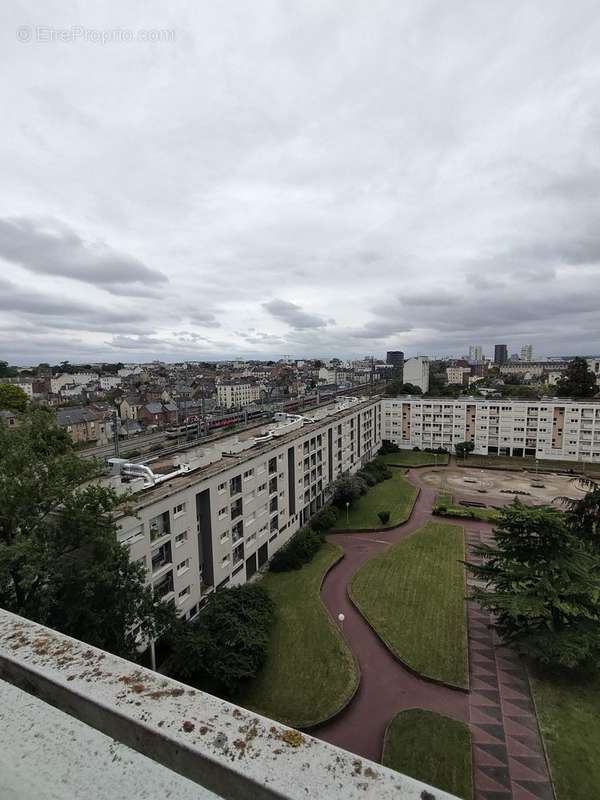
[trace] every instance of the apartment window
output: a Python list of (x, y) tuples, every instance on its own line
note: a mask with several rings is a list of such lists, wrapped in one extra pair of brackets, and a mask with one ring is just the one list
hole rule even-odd
[(259, 494), (265, 492), (267, 488), (267, 484), (266, 483), (262, 483), (264, 484), (259, 485), (258, 490), (257, 490)]
[(227, 507), (223, 507), (225, 508), (221, 508), (218, 512), (218, 517), (220, 520), (226, 518), (228, 513)]
[(225, 492), (227, 487), (226, 481), (222, 483), (218, 484), (217, 489), (218, 493), (221, 494)]
[(227, 531), (223, 532), (220, 537), (220, 542), (223, 543), (227, 542), (229, 540), (230, 532), (228, 529)]
[(180, 533), (175, 536), (175, 546), (178, 547), (182, 545), (187, 541), (188, 537), (188, 533), (189, 532), (185, 531)]
[(250, 479), (254, 474), (254, 469), (249, 469), (243, 473), (243, 479), (246, 480)]
[(236, 494), (241, 492), (242, 488), (242, 478), (240, 474), (231, 479), (230, 480), (230, 495), (232, 496)]
[(176, 518), (184, 514), (186, 510), (186, 506), (185, 502), (176, 506), (173, 510), (174, 517)]
[(180, 575), (186, 572), (190, 567), (190, 558), (186, 558), (177, 564), (177, 575)]
[(171, 543), (167, 541), (166, 543), (155, 549), (151, 552), (152, 571), (153, 573), (159, 570), (166, 565), (172, 562)]
[(221, 563), (222, 567), (225, 567), (229, 565), (230, 563), (230, 556), (229, 554), (222, 557)]

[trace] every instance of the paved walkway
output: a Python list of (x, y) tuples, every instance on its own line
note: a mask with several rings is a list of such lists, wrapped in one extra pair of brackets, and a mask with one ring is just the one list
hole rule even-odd
[[(468, 604), (470, 666), (472, 687), (469, 693), (440, 686), (416, 676), (397, 661), (348, 599), (347, 587), (353, 575), (365, 563), (390, 545), (407, 537), (429, 521), (440, 521), (430, 514), (437, 490), (420, 482), (418, 470), (410, 470), (407, 475), (421, 490), (409, 522), (387, 532), (331, 534), (328, 539), (344, 548), (345, 556), (327, 576), (322, 589), (322, 599), (335, 620), (340, 612), (344, 612), (343, 632), (359, 664), (362, 676), (357, 694), (346, 709), (313, 733), (320, 738), (370, 759), (380, 760), (385, 729), (394, 715), (400, 711), (412, 708), (424, 708), (470, 723), (473, 736), (475, 800), (553, 800), (540, 744), (526, 677), (518, 658), (506, 648), (498, 648), (489, 625), (489, 616), (472, 603)], [(485, 523), (461, 520), (465, 533), (467, 547), (491, 536), (491, 526)]]

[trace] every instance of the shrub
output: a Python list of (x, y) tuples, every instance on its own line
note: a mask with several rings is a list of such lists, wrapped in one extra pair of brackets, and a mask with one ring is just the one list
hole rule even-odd
[(397, 453), (400, 452), (400, 448), (395, 444), (388, 440), (383, 440), (380, 449), (379, 453), (382, 455), (393, 453)]
[(265, 589), (258, 585), (245, 585), (216, 592), (209, 596), (207, 604), (193, 624), (181, 621), (171, 642), (172, 652), (168, 664), (169, 671), (175, 677), (186, 682), (192, 682), (200, 688), (226, 694), (234, 694), (248, 680), (255, 676), (266, 659), (271, 629), (274, 617), (274, 604)]
[(330, 505), (323, 508), (312, 517), (310, 521), (310, 526), (314, 531), (323, 532), (333, 527), (337, 519), (337, 510), (334, 506)]
[(307, 527), (302, 529), (295, 534), (289, 542), (276, 552), (270, 562), (270, 569), (274, 572), (281, 572), (299, 569), (305, 564), (309, 562), (320, 548), (324, 540), (323, 532), (319, 532)]
[(345, 507), (347, 502), (351, 504), (356, 499), (367, 492), (368, 487), (365, 481), (357, 475), (343, 475), (334, 483), (332, 500), (333, 504), (340, 508)]
[(386, 525), (389, 521), (390, 517), (390, 512), (388, 511), (379, 511), (378, 514), (377, 514), (382, 524), (382, 525)]

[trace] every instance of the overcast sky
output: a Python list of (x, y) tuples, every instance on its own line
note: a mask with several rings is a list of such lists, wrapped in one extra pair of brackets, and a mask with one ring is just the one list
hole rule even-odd
[[(336, 0), (106, 3), (4, 2), (0, 5), (0, 80), (3, 112), (0, 133), (0, 358), (11, 362), (179, 359), (383, 354), (390, 348), (413, 354), (464, 353), (470, 344), (508, 343), (510, 353), (531, 342), (537, 354), (600, 352), (600, 7), (597, 0), (456, 0)], [(61, 34), (75, 41), (47, 41)]]

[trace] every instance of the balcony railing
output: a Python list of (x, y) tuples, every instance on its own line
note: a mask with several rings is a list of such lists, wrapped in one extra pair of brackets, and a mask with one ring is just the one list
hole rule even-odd
[[(57, 797), (76, 797), (92, 786), (95, 798), (123, 797), (123, 757), (127, 764), (127, 782), (136, 796), (161, 797), (169, 793), (179, 798), (246, 800), (255, 797), (265, 800), (305, 800), (310, 797), (331, 800), (415, 800), (433, 796), (437, 800), (453, 800), (450, 795), (397, 772), (227, 702), (0, 609), (0, 695), (3, 710), (0, 743), (4, 757), (3, 785), (9, 785), (9, 796), (24, 797), (30, 787), (41, 784), (40, 769), (56, 783)], [(80, 758), (74, 761), (63, 743), (75, 740)], [(36, 747), (31, 746), (30, 730), (36, 730)]]

